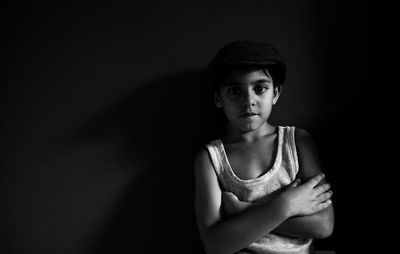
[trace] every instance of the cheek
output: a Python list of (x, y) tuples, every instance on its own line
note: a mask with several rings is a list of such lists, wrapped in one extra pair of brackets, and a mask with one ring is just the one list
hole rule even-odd
[(270, 99), (261, 101), (259, 105), (260, 108), (264, 110), (262, 111), (265, 111), (270, 112), (272, 109), (273, 103), (272, 98)]
[(230, 104), (224, 104), (222, 107), (224, 111), (227, 116), (234, 114), (237, 110), (235, 106)]
[(231, 98), (224, 98), (222, 101), (222, 106), (227, 109), (233, 109), (237, 107), (238, 107), (238, 101)]
[(236, 104), (232, 103), (227, 103), (225, 102), (222, 107), (223, 110), (225, 115), (228, 119), (232, 119), (236, 117), (240, 110)]

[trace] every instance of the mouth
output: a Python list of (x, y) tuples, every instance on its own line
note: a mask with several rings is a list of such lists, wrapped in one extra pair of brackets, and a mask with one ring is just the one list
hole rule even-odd
[(259, 114), (252, 112), (248, 112), (241, 114), (240, 117), (245, 118), (247, 118), (259, 115)]

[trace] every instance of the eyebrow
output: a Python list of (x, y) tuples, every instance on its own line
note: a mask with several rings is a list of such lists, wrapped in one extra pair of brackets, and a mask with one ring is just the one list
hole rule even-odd
[(267, 83), (271, 83), (272, 80), (270, 79), (260, 79), (256, 80), (250, 83), (252, 84), (256, 84)]
[[(259, 79), (255, 80), (249, 83), (252, 85), (254, 85), (266, 83), (271, 83), (271, 79)], [(244, 85), (244, 83), (232, 81), (230, 82), (226, 82), (224, 86), (240, 86)]]

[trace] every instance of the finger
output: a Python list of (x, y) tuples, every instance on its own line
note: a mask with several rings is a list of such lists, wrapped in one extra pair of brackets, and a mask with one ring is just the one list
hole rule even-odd
[(326, 192), (325, 192), (321, 194), (315, 198), (315, 201), (319, 203), (322, 203), (330, 199), (331, 199), (332, 195), (333, 197), (333, 193), (332, 191), (328, 191)]
[(329, 199), (324, 202), (317, 204), (315, 207), (317, 211), (317, 212), (325, 209), (329, 207), (332, 203), (331, 199)]
[(303, 184), (303, 186), (310, 188), (314, 188), (321, 180), (325, 178), (325, 175), (323, 173), (319, 173), (321, 174), (318, 174), (309, 179), (306, 183)]
[(314, 192), (316, 196), (320, 195), (320, 194), (325, 192), (329, 190), (330, 190), (331, 186), (329, 183), (326, 183), (319, 185), (314, 188)]
[(299, 179), (295, 179), (290, 185), (290, 187), (294, 187), (298, 186), (301, 182), (301, 180)]

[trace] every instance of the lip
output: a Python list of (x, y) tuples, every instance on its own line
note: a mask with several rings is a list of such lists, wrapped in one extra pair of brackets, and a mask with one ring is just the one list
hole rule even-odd
[(241, 113), (240, 117), (246, 118), (259, 115), (259, 114), (252, 112), (246, 112), (242, 114)]

